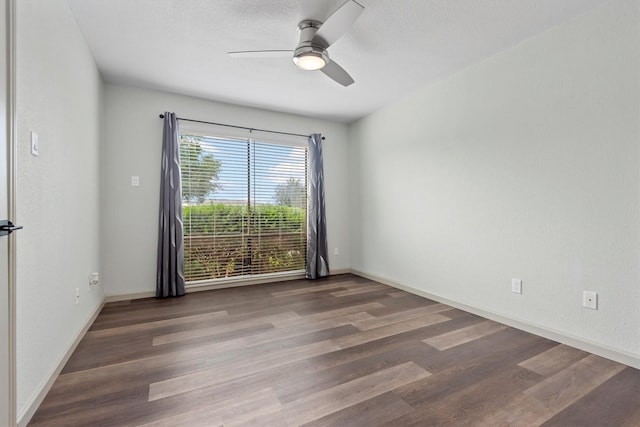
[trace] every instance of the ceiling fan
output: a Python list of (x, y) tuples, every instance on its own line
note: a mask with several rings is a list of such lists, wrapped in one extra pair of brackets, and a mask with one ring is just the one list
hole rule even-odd
[(327, 18), (325, 22), (309, 19), (301, 21), (298, 25), (300, 37), (297, 47), (293, 50), (268, 50), (246, 51), (234, 51), (228, 52), (228, 56), (243, 58), (264, 58), (293, 56), (293, 61), (300, 69), (312, 71), (319, 70), (338, 83), (344, 86), (348, 86), (355, 82), (353, 78), (339, 65), (334, 61), (330, 59), (327, 50), (331, 45), (350, 29), (353, 22), (357, 19), (365, 8), (354, 0), (347, 0)]

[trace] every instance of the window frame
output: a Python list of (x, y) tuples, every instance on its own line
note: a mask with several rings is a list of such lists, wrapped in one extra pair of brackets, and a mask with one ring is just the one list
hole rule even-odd
[[(308, 143), (302, 138), (298, 136), (282, 135), (275, 136), (270, 133), (239, 128), (230, 128), (214, 125), (189, 122), (185, 124), (180, 123), (178, 129), (178, 141), (183, 133), (184, 134), (209, 138), (234, 140), (239, 142), (267, 144), (279, 146), (287, 146), (304, 149), (305, 157), (305, 174), (306, 202), (308, 202), (308, 185), (309, 179), (308, 156)], [(278, 272), (254, 274), (247, 274), (236, 276), (217, 278), (209, 278), (198, 280), (186, 280), (186, 288), (199, 290), (203, 290), (238, 286), (305, 278), (306, 258), (304, 267), (300, 269)], [(307, 209), (305, 205), (304, 229), (307, 227)], [(186, 234), (183, 232), (183, 246), (186, 246)], [(305, 254), (307, 236), (305, 234)], [(181, 207), (184, 208), (184, 204), (181, 200)]]

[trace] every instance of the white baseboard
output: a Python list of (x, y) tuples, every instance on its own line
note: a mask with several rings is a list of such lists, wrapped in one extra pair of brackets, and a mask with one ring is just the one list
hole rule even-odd
[(500, 314), (488, 311), (437, 295), (380, 277), (356, 270), (351, 270), (352, 274), (366, 278), (422, 297), (442, 303), (479, 316), (558, 342), (632, 367), (640, 369), (640, 355), (637, 355), (567, 334), (566, 333)]
[(17, 417), (18, 423), (18, 427), (26, 427), (29, 422), (53, 385), (58, 376), (77, 347), (80, 342), (99, 314), (105, 303), (105, 298), (103, 297), (101, 302), (97, 306), (93, 313), (87, 320), (79, 332), (69, 346), (66, 351), (58, 361), (53, 370), (47, 378), (42, 384), (39, 392), (35, 393), (30, 400), (20, 412)]
[(127, 293), (117, 294), (111, 294), (105, 295), (105, 303), (125, 301), (146, 298), (155, 297), (155, 291), (150, 291), (146, 292)]

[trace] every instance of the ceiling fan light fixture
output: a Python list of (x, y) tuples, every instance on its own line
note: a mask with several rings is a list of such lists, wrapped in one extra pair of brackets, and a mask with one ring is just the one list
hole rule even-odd
[(327, 65), (327, 60), (326, 56), (321, 53), (312, 51), (308, 52), (304, 52), (298, 55), (294, 56), (293, 61), (296, 65), (298, 67), (303, 70), (313, 71), (314, 70), (319, 70), (323, 68)]
[[(311, 71), (318, 70), (337, 83), (345, 87), (354, 83), (353, 78), (338, 64), (330, 59), (327, 49), (348, 30), (365, 8), (355, 0), (342, 0), (343, 4), (339, 7), (323, 22), (312, 19), (301, 20), (298, 25), (299, 37), (299, 43), (293, 51), (293, 62), (300, 70)], [(252, 57), (256, 56), (265, 57), (269, 56), (274, 57), (290, 51), (282, 50), (261, 50), (257, 51), (237, 51), (227, 52), (232, 57)]]

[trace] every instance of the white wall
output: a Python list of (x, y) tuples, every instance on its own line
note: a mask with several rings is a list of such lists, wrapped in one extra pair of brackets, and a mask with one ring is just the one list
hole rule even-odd
[[(98, 151), (102, 88), (102, 82), (92, 57), (86, 46), (65, 0), (22, 0), (17, 3), (17, 134), (18, 141), (17, 222), (25, 228), (17, 234), (17, 393), (18, 415), (22, 416), (37, 396), (78, 334), (102, 301), (103, 293), (101, 286), (89, 290), (88, 274), (99, 270), (99, 162)], [(36, 158), (30, 154), (30, 130), (39, 133), (40, 155)], [(75, 304), (75, 288), (80, 288), (80, 304)]]
[[(101, 204), (103, 213), (101, 236), (103, 268), (103, 278), (108, 295), (151, 292), (155, 291), (160, 161), (163, 122), (157, 115), (169, 110), (181, 117), (304, 134), (319, 132), (326, 136), (323, 148), (324, 154), (328, 240), (331, 255), (336, 246), (341, 251), (339, 256), (330, 255), (330, 267), (332, 271), (348, 269), (350, 265), (349, 255), (347, 129), (345, 124), (207, 101), (195, 98), (116, 85), (105, 85), (105, 121), (104, 136), (100, 154), (102, 168)], [(130, 187), (132, 175), (140, 176), (140, 187)]]
[[(638, 1), (615, 0), (416, 93), (353, 124), (350, 128), (352, 247), (351, 264), (353, 269), (488, 312), (544, 328), (640, 359), (640, 161), (640, 49)], [(582, 308), (582, 290), (599, 292), (599, 309), (595, 311)], [(525, 281), (522, 296), (509, 292), (512, 277)]]

